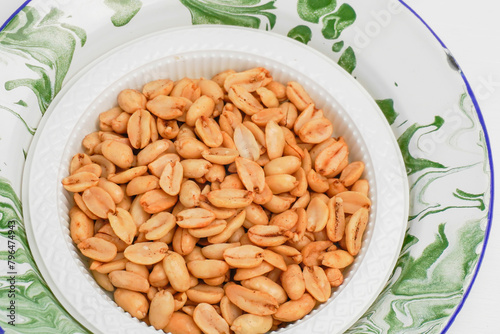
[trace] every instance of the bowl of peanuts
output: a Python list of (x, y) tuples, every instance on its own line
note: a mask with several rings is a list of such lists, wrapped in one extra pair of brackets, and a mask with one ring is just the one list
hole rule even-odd
[(23, 200), (29, 240), (39, 269), (61, 303), (80, 323), (95, 333), (303, 333), (341, 333), (354, 323), (376, 299), (393, 270), (407, 228), (408, 192), (404, 163), (391, 130), (374, 101), (351, 76), (326, 57), (297, 42), (266, 32), (246, 29), (210, 26), (165, 31), (133, 41), (97, 60), (69, 82), (48, 111), (30, 149), (24, 176)]

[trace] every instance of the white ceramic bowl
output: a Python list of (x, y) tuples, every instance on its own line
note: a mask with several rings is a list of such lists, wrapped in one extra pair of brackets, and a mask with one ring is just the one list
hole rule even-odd
[(354, 263), (345, 272), (345, 281), (333, 294), (329, 301), (321, 305), (303, 319), (278, 331), (289, 333), (341, 333), (363, 314), (381, 291), (392, 271), (400, 251), (407, 225), (408, 195), (406, 173), (398, 145), (383, 115), (373, 100), (353, 78), (325, 56), (293, 40), (262, 31), (237, 28), (209, 26), (163, 31), (131, 42), (99, 59), (85, 69), (68, 84), (51, 105), (38, 130), (30, 149), (24, 174), (23, 185), (24, 213), (31, 250), (45, 279), (63, 306), (81, 323), (94, 333), (153, 333), (157, 331), (127, 314), (113, 302), (112, 296), (101, 289), (88, 271), (86, 262), (73, 243), (69, 235), (68, 210), (73, 205), (71, 197), (62, 187), (61, 181), (68, 173), (69, 162), (72, 156), (81, 151), (81, 141), (85, 135), (97, 129), (97, 118), (100, 113), (116, 105), (116, 97), (121, 90), (127, 88), (141, 88), (146, 82), (161, 78), (179, 79), (183, 77), (210, 77), (224, 69), (242, 70), (257, 66), (268, 68), (275, 79), (284, 83), (293, 80), (302, 84), (316, 103), (334, 124), (335, 136), (343, 136), (350, 147), (350, 161), (360, 160), (366, 163), (365, 176), (370, 182), (370, 196), (373, 205), (362, 248)]

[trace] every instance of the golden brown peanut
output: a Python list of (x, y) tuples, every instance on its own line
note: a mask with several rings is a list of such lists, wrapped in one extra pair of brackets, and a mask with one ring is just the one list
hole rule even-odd
[(95, 237), (91, 237), (83, 241), (78, 244), (78, 247), (82, 254), (94, 260), (102, 262), (106, 262), (110, 261), (114, 259), (117, 253), (117, 249), (115, 245), (105, 240)]
[(157, 263), (163, 259), (168, 250), (167, 244), (160, 242), (144, 242), (140, 243), (136, 243), (127, 247), (124, 252), (125, 257), (130, 261), (137, 264), (146, 265), (151, 265)]
[(178, 227), (175, 232), (172, 242), (172, 246), (174, 251), (182, 255), (186, 255), (192, 252), (198, 241), (198, 238), (196, 238), (189, 233), (188, 230), (180, 227)]
[(280, 269), (284, 271), (287, 269), (287, 265), (284, 260), (283, 256), (273, 252), (273, 251), (267, 249), (265, 250), (264, 251), (264, 261), (265, 261), (275, 267)]
[(175, 217), (171, 214), (167, 212), (159, 212), (142, 224), (141, 224), (139, 228), (139, 232), (145, 233), (145, 238), (148, 240), (157, 240), (162, 238), (167, 235), (170, 231), (176, 227), (176, 221)]
[(273, 92), (280, 102), (285, 100), (287, 99), (286, 92), (286, 86), (279, 82), (275, 81), (272, 81), (266, 85), (265, 88), (266, 88)]
[(176, 161), (176, 162), (167, 163), (161, 175), (159, 182), (160, 187), (170, 196), (175, 196), (179, 194), (184, 173), (183, 166), (180, 162)]
[(220, 260), (224, 261), (224, 251), (230, 248), (234, 248), (240, 246), (240, 245), (239, 241), (235, 243), (221, 243), (213, 244), (206, 246), (201, 249), (201, 254), (202, 252), (203, 256), (209, 259)]
[(163, 329), (166, 333), (179, 334), (203, 334), (199, 328), (196, 324), (191, 316), (187, 314), (180, 312), (174, 312), (171, 317), (169, 322)]
[(129, 262), (127, 262), (125, 267), (126, 271), (135, 273), (147, 279), (149, 278), (149, 271), (145, 265), (141, 265), (130, 262), (127, 260)]
[(356, 162), (351, 163), (345, 167), (342, 171), (340, 176), (339, 179), (344, 185), (344, 186), (348, 187), (352, 185), (360, 178), (363, 173), (364, 169), (364, 163), (360, 161), (356, 161)]
[(118, 107), (115, 107), (99, 114), (99, 126), (101, 131), (113, 131), (112, 127), (111, 125), (113, 120), (117, 118), (119, 115), (123, 113), (122, 109)]
[(113, 292), (115, 288), (114, 287), (111, 283), (109, 279), (107, 274), (102, 274), (96, 271), (93, 270), (91, 271), (94, 278), (98, 284), (100, 286), (107, 291), (112, 292)]
[(299, 158), (292, 156), (284, 156), (286, 157), (281, 157), (273, 160), (268, 163), (264, 166), (264, 169), (266, 176), (274, 175), (279, 174), (292, 174), (296, 172), (301, 166), (301, 162)]
[(240, 156), (247, 159), (255, 161), (259, 158), (260, 154), (259, 146), (252, 132), (248, 128), (241, 124), (235, 128), (233, 137), (235, 146), (238, 151)]
[(116, 207), (114, 202), (112, 198), (104, 189), (97, 187), (93, 187), (85, 190), (82, 195), (82, 199), (89, 211), (90, 211), (95, 215), (100, 218), (107, 218), (108, 213), (114, 213)]
[(214, 119), (207, 117), (203, 115), (195, 121), (195, 126), (196, 132), (198, 136), (207, 146), (212, 148), (216, 148), (222, 145), (223, 139), (220, 127)]
[(368, 181), (364, 179), (360, 179), (353, 184), (351, 188), (351, 191), (359, 192), (365, 195), (366, 196), (368, 196), (369, 190), (369, 185)]
[(116, 170), (116, 168), (114, 164), (103, 156), (104, 155), (91, 155), (90, 158), (92, 162), (98, 164), (101, 168), (101, 177), (107, 178), (110, 174), (115, 174)]
[(287, 174), (274, 174), (276, 175), (266, 176), (265, 181), (271, 190), (273, 194), (278, 194), (291, 191), (298, 186), (297, 180), (294, 176)]
[(194, 101), (201, 96), (201, 91), (196, 82), (197, 81), (185, 77), (180, 80), (175, 82), (174, 83), (174, 87), (171, 92), (170, 96), (178, 97), (182, 97)]
[(189, 100), (181, 97), (176, 97), (160, 95), (147, 102), (146, 108), (153, 114), (158, 117), (165, 120), (170, 120), (175, 119), (183, 114), (191, 105)]
[(337, 287), (339, 286), (343, 283), (344, 279), (342, 272), (338, 269), (334, 268), (327, 268), (324, 270), (329, 282), (332, 287)]
[(242, 310), (249, 313), (262, 316), (274, 314), (278, 308), (278, 303), (274, 297), (265, 292), (251, 290), (239, 285), (234, 284), (226, 286), (225, 290), (226, 294), (230, 301)]
[(177, 137), (179, 133), (179, 126), (176, 119), (167, 120), (159, 118), (157, 118), (156, 123), (154, 123), (157, 129), (158, 134), (163, 138), (166, 139), (173, 139)]
[(151, 286), (155, 287), (162, 288), (168, 285), (169, 282), (164, 269), (163, 270), (163, 266), (162, 262), (158, 262), (160, 263), (155, 264), (153, 268), (153, 269), (149, 275), (148, 280), (150, 282)]
[(213, 164), (209, 169), (207, 173), (203, 176), (205, 177), (207, 181), (212, 183), (212, 187), (215, 183), (219, 183), (223, 181), (226, 175), (226, 171), (223, 165)]
[(268, 108), (275, 108), (279, 107), (279, 101), (274, 92), (264, 87), (260, 87), (256, 89), (256, 92), (259, 96), (263, 104)]
[(115, 183), (119, 184), (123, 184), (128, 182), (135, 178), (144, 174), (148, 171), (146, 166), (140, 166), (138, 167), (134, 167), (123, 171), (116, 174), (111, 174), (108, 176), (108, 180)]
[(307, 215), (307, 231), (313, 232), (317, 232), (322, 230), (326, 225), (328, 221), (329, 214), (329, 210), (327, 205), (321, 199), (316, 197), (316, 198), (311, 199), (306, 211)]
[(262, 204), (265, 208), (273, 213), (280, 213), (285, 211), (289, 209), (292, 203), (291, 198), (285, 198), (280, 196), (274, 195), (273, 195), (271, 199), (271, 200), (266, 203)]
[(117, 166), (124, 169), (130, 168), (132, 164), (133, 160), (133, 153), (131, 148), (127, 145), (118, 141), (114, 140), (107, 140), (102, 143), (102, 155), (111, 162)]
[(101, 169), (100, 165), (94, 163), (90, 163), (81, 167), (74, 171), (74, 174), (76, 174), (84, 172), (88, 172), (93, 174), (97, 176), (98, 177), (100, 177), (102, 173), (102, 169)]
[(183, 292), (187, 291), (190, 287), (190, 278), (188, 270), (184, 258), (180, 255), (174, 252), (169, 251), (163, 260), (163, 267), (169, 281), (171, 285), (176, 291)]
[(168, 163), (171, 163), (180, 162), (180, 156), (174, 153), (167, 153), (161, 155), (153, 161), (147, 165), (148, 168), (151, 173), (152, 174), (157, 177), (160, 178), (163, 171), (165, 167)]
[(369, 214), (368, 209), (364, 208), (359, 208), (351, 217), (345, 228), (345, 239), (348, 252), (355, 257), (359, 253), (364, 232), (366, 228), (368, 222)]
[(298, 132), (298, 134), (301, 140), (306, 143), (319, 143), (329, 138), (333, 133), (333, 126), (331, 122), (325, 117), (320, 118), (312, 119), (302, 125), (302, 126)]
[(94, 132), (85, 136), (83, 140), (82, 141), (82, 146), (84, 147), (86, 155), (91, 155), (96, 154), (96, 150), (97, 146), (101, 143), (98, 132)]
[(237, 172), (240, 179), (247, 190), (252, 192), (261, 193), (264, 189), (266, 180), (265, 179), (265, 175), (263, 169), (258, 164), (251, 160), (240, 157), (235, 159)]
[(121, 288), (133, 291), (136, 291), (146, 293), (148, 292), (150, 286), (147, 279), (135, 273), (122, 270), (116, 270), (109, 273), (109, 278), (111, 283), (117, 288)]
[(204, 176), (208, 171), (212, 165), (211, 163), (203, 159), (185, 159), (180, 162), (183, 168), (183, 174), (185, 178), (200, 178)]
[(206, 334), (229, 334), (230, 332), (229, 327), (225, 320), (220, 316), (212, 305), (205, 303), (201, 303), (196, 306), (193, 313), (193, 317), (194, 321), (199, 328)]
[(139, 109), (145, 109), (147, 99), (142, 93), (136, 90), (131, 89), (127, 89), (120, 92), (118, 96), (118, 104), (120, 108), (126, 112), (131, 113)]
[(128, 246), (124, 241), (118, 238), (112, 229), (109, 223), (107, 223), (102, 226), (97, 232), (94, 236), (94, 237), (106, 240), (106, 241), (110, 242), (116, 246), (118, 252), (121, 252), (125, 250)]
[(131, 214), (127, 211), (118, 207), (114, 213), (108, 213), (108, 219), (113, 230), (116, 235), (122, 240), (129, 245), (131, 244), (137, 232), (137, 228)]
[(275, 108), (271, 108), (263, 109), (251, 116), (251, 118), (252, 122), (256, 124), (257, 126), (266, 127), (266, 124), (273, 122), (276, 126), (278, 122), (279, 123), (284, 116), (284, 112), (283, 109), (277, 107)]
[(186, 262), (187, 263), (191, 261), (198, 260), (205, 260), (206, 258), (203, 253), (202, 251), (205, 247), (202, 248), (198, 246), (195, 246), (192, 251), (188, 254), (184, 256), (184, 258)]
[(283, 112), (284, 116), (278, 124), (282, 126), (284, 126), (289, 129), (292, 129), (295, 122), (298, 116), (297, 108), (291, 103), (289, 102), (283, 102), (279, 107)]
[(195, 277), (201, 279), (219, 277), (225, 274), (229, 270), (229, 266), (224, 261), (216, 260), (197, 260), (186, 263), (190, 273)]
[(177, 224), (183, 228), (202, 228), (209, 225), (213, 221), (215, 220), (215, 214), (208, 210), (201, 208), (192, 208), (190, 209), (186, 209), (182, 211), (177, 214)]
[[(284, 134), (280, 126), (273, 120), (272, 120), (267, 123), (265, 130), (266, 138), (267, 155), (268, 154), (270, 161), (283, 156), (283, 151), (285, 147), (285, 139)], [(282, 109), (277, 108), (278, 111)]]
[(84, 240), (93, 237), (94, 233), (94, 221), (87, 216), (82, 210), (75, 206), (71, 209), (69, 213), (70, 221), (70, 234), (73, 241), (77, 245)]
[(110, 124), (111, 130), (109, 131), (113, 131), (116, 133), (120, 134), (124, 134), (127, 132), (127, 128), (128, 122), (131, 116), (132, 115), (126, 112), (121, 112), (117, 117), (112, 120), (111, 120)]
[(253, 201), (254, 193), (250, 191), (237, 189), (221, 189), (212, 191), (207, 195), (208, 200), (215, 206), (222, 208), (243, 208), (250, 204)]
[(170, 143), (166, 140), (158, 140), (152, 143), (151, 143), (142, 149), (137, 155), (137, 166), (145, 166), (156, 160), (161, 154), (166, 152), (170, 145)]
[(307, 181), (310, 188), (314, 191), (319, 193), (323, 193), (327, 191), (329, 188), (329, 184), (326, 178), (318, 173), (317, 174), (315, 170), (311, 169), (307, 174)]
[(153, 296), (155, 297), (151, 300), (151, 304), (149, 310), (149, 320), (152, 326), (159, 330), (164, 328), (169, 322), (172, 315), (174, 311), (174, 299), (171, 293), (165, 290), (161, 290)]
[(102, 177), (101, 177), (98, 182), (97, 186), (105, 190), (111, 197), (115, 203), (116, 204), (120, 203), (123, 199), (124, 197), (124, 193), (120, 186)]
[(114, 293), (114, 299), (117, 304), (123, 309), (134, 317), (139, 319), (143, 319), (147, 315), (149, 308), (149, 304), (145, 296), (141, 293), (124, 289), (116, 289)]
[(273, 217), (269, 223), (269, 225), (276, 225), (288, 230), (292, 230), (294, 226), (295, 226), (298, 220), (298, 216), (296, 212), (291, 210), (288, 210), (284, 212), (273, 216)]
[(99, 177), (93, 173), (89, 172), (79, 172), (81, 173), (74, 174), (67, 177), (62, 180), (63, 187), (67, 190), (73, 192), (81, 192), (86, 190), (97, 185), (99, 181)]
[(224, 295), (221, 300), (220, 303), (221, 314), (228, 324), (231, 325), (235, 319), (242, 315), (242, 310), (232, 303), (226, 295)]
[(235, 161), (239, 154), (238, 150), (221, 147), (217, 148), (212, 148), (202, 153), (203, 158), (204, 158), (210, 162), (215, 164), (224, 165), (230, 164)]
[(345, 216), (343, 208), (343, 202), (341, 198), (333, 197), (328, 201), (328, 221), (326, 227), (327, 236), (331, 241), (336, 242), (340, 241), (344, 235), (345, 229)]
[(155, 189), (147, 192), (142, 195), (140, 200), (140, 204), (143, 208), (145, 212), (153, 214), (166, 210), (172, 207), (176, 204), (178, 197), (169, 195), (160, 189)]
[(276, 319), (285, 322), (292, 322), (301, 319), (306, 315), (312, 311), (316, 304), (315, 300), (310, 294), (306, 293), (298, 299), (289, 301), (281, 305), (277, 311), (273, 316)]
[(326, 302), (330, 298), (331, 294), (331, 287), (327, 277), (323, 269), (317, 266), (311, 267), (304, 267), (303, 273), (306, 289), (317, 301), (322, 302)]
[(303, 274), (301, 269), (299, 265), (295, 264), (288, 265), (288, 269), (281, 274), (281, 283), (284, 289), (291, 300), (297, 300), (301, 298), (304, 294), (305, 290), (305, 284)]
[[(262, 150), (262, 146), (263, 147), (266, 147), (265, 133), (264, 132), (259, 126), (251, 121), (245, 121), (241, 124), (246, 128), (252, 133), (258, 145), (260, 150)], [(262, 154), (262, 151), (260, 153)]]
[(214, 81), (213, 80), (201, 79), (198, 83), (198, 85), (201, 91), (201, 95), (205, 95), (211, 98), (216, 104), (224, 98), (224, 93), (221, 87)]
[[(286, 245), (281, 245), (279, 246), (269, 247), (267, 250), (275, 252), (277, 254), (291, 258), (296, 264), (301, 263), (303, 258), (301, 252), (297, 249), (293, 247)], [(287, 270), (282, 270), (285, 271)]]
[(272, 201), (273, 197), (273, 193), (270, 188), (266, 183), (264, 187), (264, 190), (260, 193), (258, 193), (254, 194), (254, 198), (253, 201), (255, 204), (264, 205)]
[(239, 246), (240, 247), (230, 248), (226, 249), (223, 254), (224, 259), (231, 267), (238, 268), (252, 268), (257, 266), (262, 263), (263, 259), (264, 250), (256, 246), (249, 245)]
[[(341, 183), (339, 179), (333, 178), (330, 179), (328, 179), (329, 187), (329, 188), (327, 191), (327, 195), (331, 197), (333, 197), (342, 192), (345, 192), (349, 190)], [(366, 193), (365, 196), (367, 195)]]
[(259, 276), (250, 279), (241, 281), (242, 286), (252, 290), (261, 291), (267, 293), (275, 298), (279, 305), (287, 301), (288, 297), (285, 291), (279, 284), (264, 276)]
[(266, 316), (262, 316), (250, 314), (244, 314), (234, 320), (231, 330), (235, 332), (235, 334), (263, 334), (268, 332), (272, 327), (273, 323), (273, 319), (271, 315)]
[(332, 241), (327, 240), (325, 241), (314, 241), (306, 245), (301, 251), (303, 258), (303, 263), (307, 266), (317, 266), (321, 265), (321, 260), (320, 256), (321, 256), (323, 252), (333, 245)]
[(235, 274), (234, 276), (234, 280), (240, 281), (249, 279), (263, 275), (273, 270), (274, 268), (272, 265), (266, 262), (262, 262), (262, 263), (255, 267), (251, 268), (241, 268), (237, 269)]
[(291, 81), (287, 83), (286, 94), (291, 103), (293, 103), (299, 111), (303, 111), (309, 104), (314, 103), (310, 97), (304, 89), (299, 83)]
[(324, 175), (328, 175), (336, 171), (344, 160), (348, 157), (349, 151), (345, 142), (341, 141), (334, 141), (325, 148), (318, 154), (314, 160), (314, 165), (315, 169), (319, 174)]
[(148, 111), (143, 109), (139, 109), (134, 112), (129, 119), (127, 127), (127, 131), (128, 137), (132, 146), (137, 149), (141, 149), (147, 146), (151, 139), (151, 115)]
[(227, 224), (225, 220), (215, 220), (206, 226), (201, 228), (189, 228), (188, 231), (193, 237), (198, 238), (205, 238), (214, 236), (224, 231), (227, 226)]
[(252, 203), (246, 207), (245, 208), (246, 214), (245, 218), (254, 225), (267, 225), (269, 221), (269, 219), (266, 213), (262, 207), (253, 203)]
[(263, 247), (277, 246), (282, 244), (286, 242), (292, 236), (291, 232), (279, 226), (257, 225), (251, 227), (248, 231), (248, 236), (252, 242), (256, 245)]
[(261, 67), (257, 67), (245, 71), (234, 73), (228, 74), (224, 81), (224, 90), (229, 91), (232, 86), (237, 85), (241, 86), (244, 89), (249, 92), (255, 92), (258, 88), (263, 87), (270, 83), (272, 81), (272, 77), (267, 69)]
[(342, 269), (350, 265), (354, 260), (353, 256), (346, 251), (339, 249), (322, 254), (320, 258), (321, 260), (321, 264), (331, 268)]
[(363, 194), (358, 192), (351, 191), (347, 191), (335, 195), (343, 200), (344, 213), (349, 214), (353, 214), (361, 208), (369, 209), (371, 205), (370, 199)]
[(149, 82), (143, 86), (142, 92), (145, 97), (149, 100), (154, 99), (156, 96), (161, 95), (169, 95), (172, 90), (174, 84), (173, 81), (166, 79), (159, 79), (161, 80), (157, 80)]
[(204, 284), (198, 284), (197, 286), (193, 287), (186, 291), (186, 293), (190, 301), (197, 303), (218, 304), (221, 300), (224, 295), (224, 291), (221, 287), (211, 286)]
[(188, 180), (181, 184), (179, 196), (179, 201), (187, 208), (192, 208), (199, 205), (201, 192), (200, 188), (194, 181)]
[(189, 109), (186, 114), (186, 124), (190, 126), (195, 126), (196, 120), (203, 116), (207, 117), (207, 118), (211, 116), (214, 110), (215, 104), (214, 100), (207, 96), (203, 95), (196, 99), (193, 103)]
[(151, 190), (158, 189), (159, 187), (159, 180), (156, 176), (152, 175), (146, 175), (144, 176), (140, 176), (136, 177), (129, 182), (126, 187), (126, 194), (129, 196), (133, 196), (145, 193)]

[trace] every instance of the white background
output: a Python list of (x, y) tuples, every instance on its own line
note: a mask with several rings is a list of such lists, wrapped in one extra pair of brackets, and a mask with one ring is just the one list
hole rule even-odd
[[(407, 0), (406, 2), (422, 17), (448, 47), (467, 77), (476, 95), (488, 129), (493, 152), (494, 162), (500, 163), (500, 21), (497, 16), (500, 11), (500, 2), (492, 0), (477, 0), (473, 1), (457, 0)], [(498, 262), (500, 258), (500, 230), (496, 225), (494, 220), (487, 248), (483, 262), (475, 283), (460, 313), (448, 332), (450, 334), (499, 334), (500, 330), (497, 325), (500, 314), (500, 266)], [(0, 0), (0, 26), (24, 1), (22, 0)], [(500, 211), (500, 193), (497, 193), (495, 208)], [(497, 178), (495, 189), (500, 190), (499, 174)]]

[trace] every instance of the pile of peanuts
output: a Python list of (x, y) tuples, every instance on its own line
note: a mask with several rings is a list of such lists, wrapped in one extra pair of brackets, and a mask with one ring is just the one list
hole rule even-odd
[(332, 138), (333, 126), (299, 83), (290, 81), (285, 85), (274, 80), (268, 70), (260, 67), (240, 72), (228, 70), (207, 79), (158, 80), (145, 84), (142, 91), (127, 89), (118, 93), (118, 106), (99, 114), (99, 131), (88, 134), (82, 141), (84, 153), (75, 154), (70, 163), (70, 175), (62, 180), (63, 187), (74, 194), (74, 206), (69, 212), (71, 237), (83, 255), (89, 258), (89, 267), (97, 283), (104, 289), (114, 293), (114, 301), (127, 312), (157, 329), (175, 334), (212, 333), (260, 334), (277, 329), (302, 318), (331, 297), (332, 289), (343, 283), (343, 269), (350, 265), (360, 250), (371, 207), (368, 180), (362, 178), (364, 163), (359, 161), (348, 163), (349, 149), (343, 138)]

